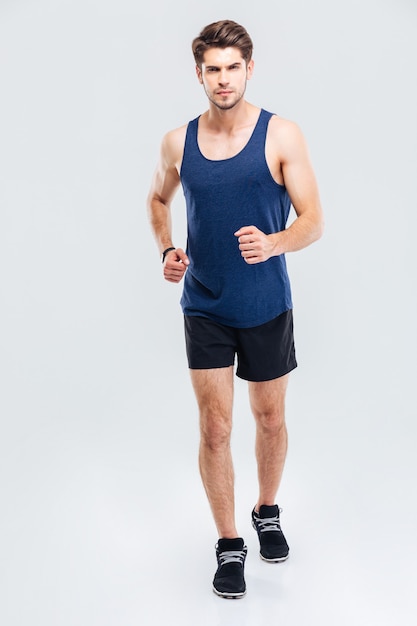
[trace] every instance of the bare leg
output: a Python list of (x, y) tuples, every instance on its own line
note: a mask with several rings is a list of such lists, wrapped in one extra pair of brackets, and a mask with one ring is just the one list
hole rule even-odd
[(203, 483), (211, 508), (219, 537), (232, 539), (238, 537), (235, 522), (234, 497), (234, 473), (230, 445), (230, 438), (232, 427), (233, 388), (233, 367), (202, 370), (190, 370), (191, 377), (200, 412), (200, 444), (199, 459), (200, 471)]
[(249, 391), (251, 406), (256, 422), (256, 455), (258, 468), (259, 496), (256, 506), (256, 512), (262, 504), (273, 506), (280, 483), (285, 463), (287, 448), (287, 431), (285, 421), (285, 397), (289, 375), (265, 382), (249, 382)]

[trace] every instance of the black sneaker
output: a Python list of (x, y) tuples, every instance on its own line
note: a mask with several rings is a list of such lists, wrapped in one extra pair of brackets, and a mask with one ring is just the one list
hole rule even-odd
[(246, 592), (246, 586), (244, 576), (244, 565), (247, 552), (247, 549), (242, 538), (230, 539), (223, 538), (218, 540), (216, 547), (216, 554), (218, 566), (213, 582), (213, 591), (219, 596), (230, 599), (235, 599), (243, 597)]
[(260, 544), (260, 555), (263, 560), (274, 563), (284, 561), (289, 557), (289, 547), (280, 526), (280, 508), (276, 505), (269, 506), (267, 505), (261, 505), (258, 513), (252, 510), (252, 525), (257, 532)]

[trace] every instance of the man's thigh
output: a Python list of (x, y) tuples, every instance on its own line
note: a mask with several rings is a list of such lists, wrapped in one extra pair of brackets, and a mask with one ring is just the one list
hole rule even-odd
[(234, 372), (233, 366), (208, 369), (190, 369), (190, 374), (201, 417), (207, 418), (231, 421), (233, 402)]
[(289, 379), (289, 373), (283, 376), (272, 380), (260, 382), (249, 382), (248, 384), (251, 407), (255, 417), (265, 415), (275, 416), (279, 415), (284, 419), (285, 405), (285, 400)]

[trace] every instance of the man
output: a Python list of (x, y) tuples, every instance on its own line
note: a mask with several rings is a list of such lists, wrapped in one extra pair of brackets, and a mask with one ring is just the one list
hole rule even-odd
[[(259, 537), (261, 558), (274, 564), (288, 558), (289, 548), (280, 525), (280, 511), (275, 501), (286, 457), (287, 445), (284, 405), (289, 372), (297, 366), (294, 349), (291, 293), (284, 254), (304, 248), (321, 237), (323, 222), (318, 190), (303, 136), (296, 124), (250, 104), (244, 98), (247, 82), (253, 75), (252, 42), (244, 27), (226, 19), (206, 26), (192, 44), (197, 76), (208, 98), (208, 110), (191, 122), (166, 134), (162, 142), (160, 160), (155, 173), (148, 200), (150, 222), (162, 257), (164, 278), (173, 284), (184, 280), (181, 302), (185, 323), (185, 340), (191, 378), (199, 409), (201, 438), (199, 456), (200, 471), (219, 536), (216, 546), (217, 568), (213, 582), (214, 593), (226, 598), (240, 598), (246, 593), (244, 566), (247, 549), (237, 530), (234, 511), (234, 477), (230, 446), (232, 419), (234, 362), (237, 355), (237, 375), (248, 381), (250, 403), (256, 422), (256, 456), (258, 468), (259, 494), (250, 519)], [(174, 246), (171, 236), (170, 204), (181, 183), (186, 201), (188, 233), (186, 251)], [(296, 218), (287, 230), (286, 224), (291, 205), (295, 208)]]

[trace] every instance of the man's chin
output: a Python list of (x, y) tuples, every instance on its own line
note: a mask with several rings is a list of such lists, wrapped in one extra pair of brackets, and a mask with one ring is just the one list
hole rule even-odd
[(218, 109), (223, 110), (229, 110), (233, 108), (237, 105), (241, 98), (239, 98), (239, 99), (231, 101), (224, 101), (212, 100), (213, 103)]

